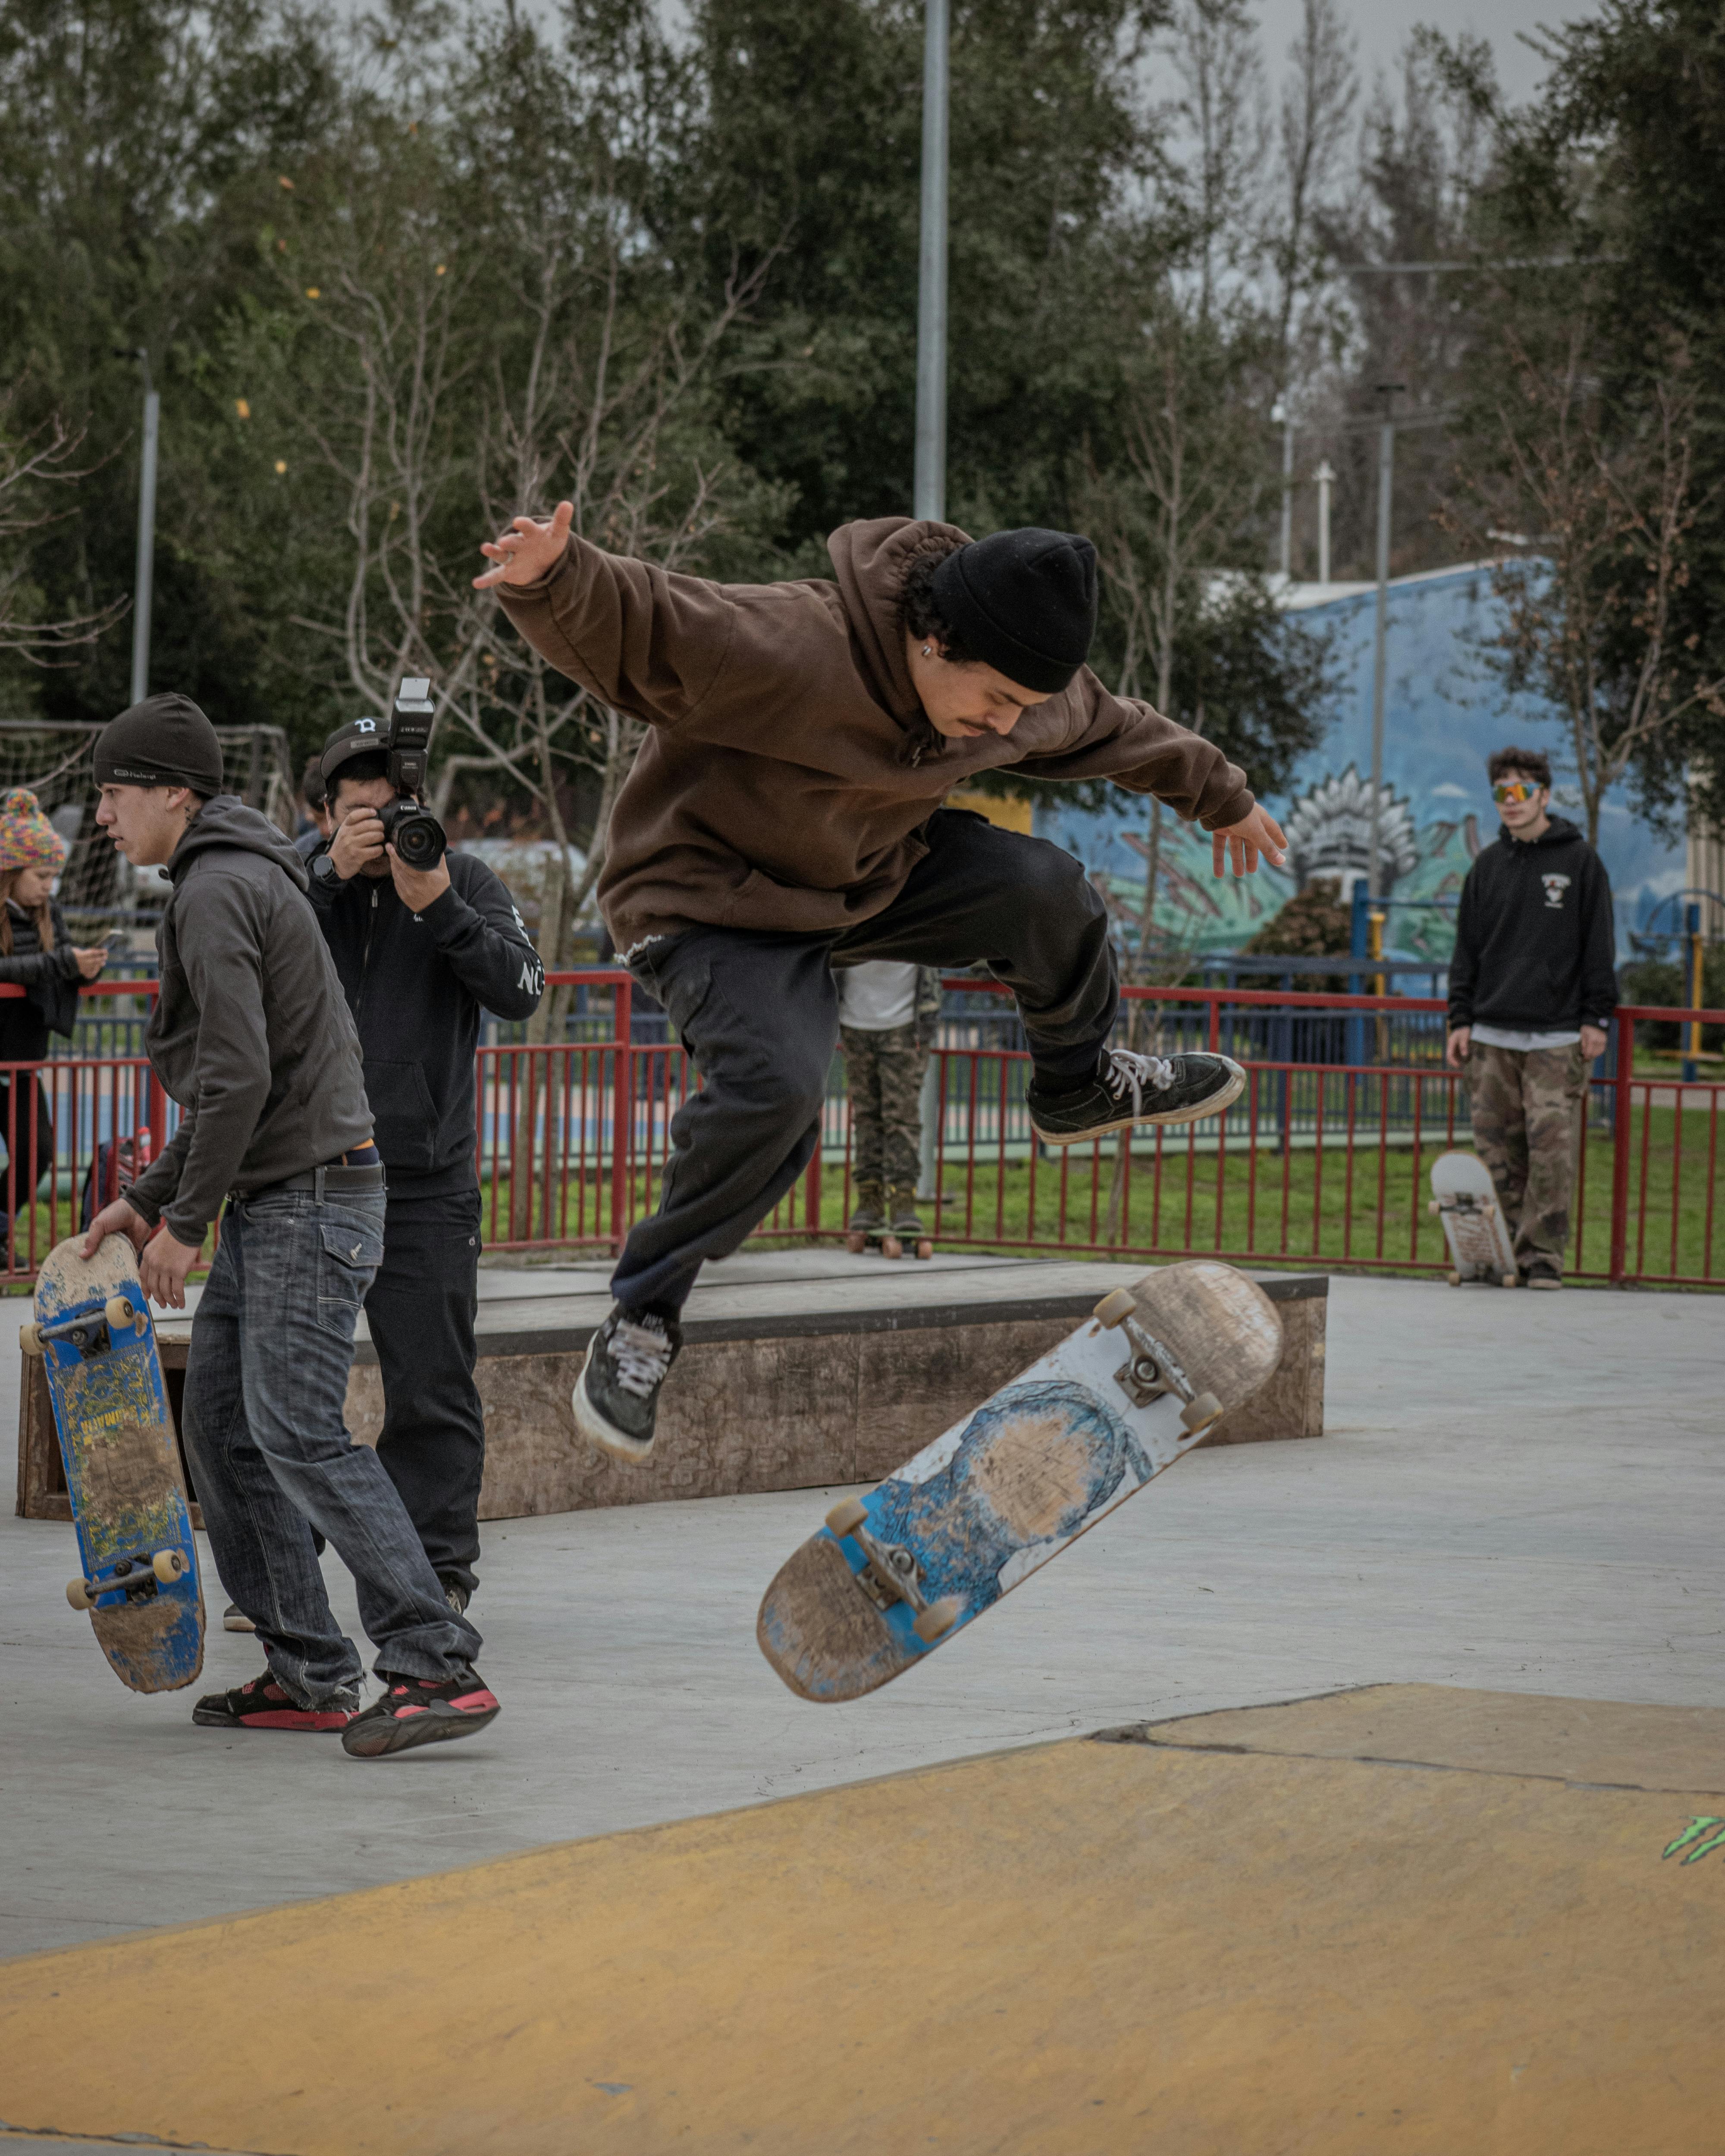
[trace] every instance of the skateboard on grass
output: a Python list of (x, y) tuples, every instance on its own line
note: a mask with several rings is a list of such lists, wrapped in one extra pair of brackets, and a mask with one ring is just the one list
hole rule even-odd
[(1199, 1443), (1222, 1415), (1259, 1391), (1281, 1356), (1281, 1321), (1264, 1291), (1232, 1266), (1199, 1260), (1163, 1268), (1103, 1298), (1091, 1320), (863, 1497), (845, 1498), (828, 1513), (826, 1526), (792, 1554), (767, 1589), (757, 1625), (761, 1650), (791, 1690), (812, 1701), (857, 1698), (904, 1673)]
[(82, 1235), (57, 1245), (39, 1269), (34, 1298), (35, 1319), (20, 1331), (24, 1353), (44, 1358), (83, 1568), (65, 1590), (72, 1608), (89, 1612), (99, 1645), (123, 1684), (144, 1693), (175, 1689), (193, 1682), (202, 1667), (204, 1615), (192, 1527), (156, 1342), (131, 1243), (122, 1235), (109, 1235), (93, 1260), (81, 1258)]
[(1440, 1156), (1431, 1168), (1430, 1210), (1440, 1219), (1451, 1260), (1450, 1286), (1478, 1280), (1511, 1288), (1517, 1284), (1517, 1268), (1490, 1173), (1483, 1163), (1472, 1153), (1453, 1150)]

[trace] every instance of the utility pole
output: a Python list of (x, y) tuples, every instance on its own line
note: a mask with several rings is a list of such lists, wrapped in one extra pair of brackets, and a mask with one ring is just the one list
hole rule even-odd
[(1374, 906), (1380, 899), (1383, 762), (1387, 656), (1388, 593), (1394, 439), (1394, 398), (1406, 385), (1388, 382), (1378, 385), (1378, 394), (1383, 401), (1383, 417), (1379, 434), (1375, 625), (1373, 692), (1371, 783), (1372, 798), (1368, 865), (1368, 895)]
[(949, 0), (926, 0), (926, 13), (913, 516), (921, 520), (944, 521), (946, 512), (948, 164), (949, 121)]
[[(943, 521), (946, 516), (948, 173), (949, 153), (949, 0), (926, 0), (925, 46), (913, 514), (917, 520)], [(920, 1091), (919, 1199), (936, 1200), (936, 1158), (944, 1108), (944, 1060), (937, 1053), (930, 1055)]]
[(1285, 583), (1291, 579), (1294, 439), (1294, 429), (1286, 392), (1272, 405), (1271, 422), (1282, 427), (1282, 478), (1280, 536), (1280, 571)]
[(1331, 580), (1331, 490), (1337, 476), (1326, 458), (1320, 465), (1314, 476), (1318, 488), (1318, 537), (1319, 564), (1318, 580), (1321, 585), (1327, 586)]
[(147, 350), (141, 347), (126, 356), (137, 357), (142, 367), (145, 388), (138, 517), (131, 693), (131, 703), (141, 702), (147, 696), (153, 583), (153, 547), (155, 526), (160, 398), (153, 386)]

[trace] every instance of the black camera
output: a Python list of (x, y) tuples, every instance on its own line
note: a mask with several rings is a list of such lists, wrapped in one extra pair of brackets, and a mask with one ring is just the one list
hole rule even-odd
[(447, 836), (436, 818), (409, 797), (421, 793), (425, 786), (434, 706), (429, 696), (429, 679), (405, 677), (399, 685), (390, 722), (381, 744), (388, 754), (387, 778), (398, 791), (398, 798), (378, 811), (385, 835), (406, 867), (422, 871), (434, 868), (445, 854)]

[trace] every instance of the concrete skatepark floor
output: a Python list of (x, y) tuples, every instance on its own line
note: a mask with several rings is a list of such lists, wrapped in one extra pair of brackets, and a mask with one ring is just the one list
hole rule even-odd
[[(1, 1787), (11, 1856), (0, 1901), (0, 1956), (406, 1878), (541, 1845), (704, 1813), (1101, 1727), (1373, 1683), (1422, 1681), (1626, 1702), (1725, 1707), (1725, 1592), (1717, 1568), (1719, 1306), (1712, 1297), (1576, 1291), (1550, 1298), (1409, 1281), (1336, 1279), (1332, 1294), (1327, 1437), (1199, 1453), (1020, 1591), (929, 1668), (851, 1707), (815, 1708), (785, 1693), (755, 1650), (752, 1615), (764, 1581), (823, 1509), (819, 1491), (645, 1506), (490, 1525), (476, 1616), (506, 1714), (484, 1738), (391, 1764), (352, 1762), (326, 1740), (193, 1730), (187, 1694), (144, 1700), (120, 1688), (61, 1594), (74, 1545), (68, 1527), (7, 1518), (0, 1527), (8, 1594), (0, 1677), (8, 1739)], [(213, 1628), (202, 1690), (239, 1681), (258, 1666), (251, 1642)], [(356, 1627), (346, 1574), (330, 1561), (337, 1607)], [(15, 1363), (0, 1415), (15, 1427)]]

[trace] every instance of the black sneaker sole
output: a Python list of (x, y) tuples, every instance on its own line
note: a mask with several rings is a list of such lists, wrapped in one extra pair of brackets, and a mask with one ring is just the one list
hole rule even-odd
[(1123, 1130), (1148, 1126), (1172, 1127), (1200, 1121), (1222, 1112), (1236, 1101), (1246, 1086), (1247, 1073), (1229, 1059), (1220, 1059), (1229, 1061), (1232, 1075), (1225, 1086), (1200, 1102), (1163, 1113), (1146, 1111), (1089, 1126), (1079, 1132), (1060, 1132), (1044, 1130), (1031, 1111), (1032, 1128), (1041, 1142), (1057, 1147), (1086, 1142)]
[(342, 1748), (349, 1755), (362, 1758), (385, 1757), (435, 1743), (454, 1741), (478, 1733), (495, 1720), (501, 1711), (501, 1704), (485, 1711), (462, 1712), (439, 1703), (402, 1719), (356, 1720), (342, 1732)]
[(621, 1460), (635, 1466), (645, 1462), (653, 1453), (654, 1440), (639, 1440), (614, 1425), (601, 1412), (587, 1391), (587, 1379), (594, 1348), (591, 1342), (572, 1394), (572, 1410), (578, 1431), (597, 1448)]

